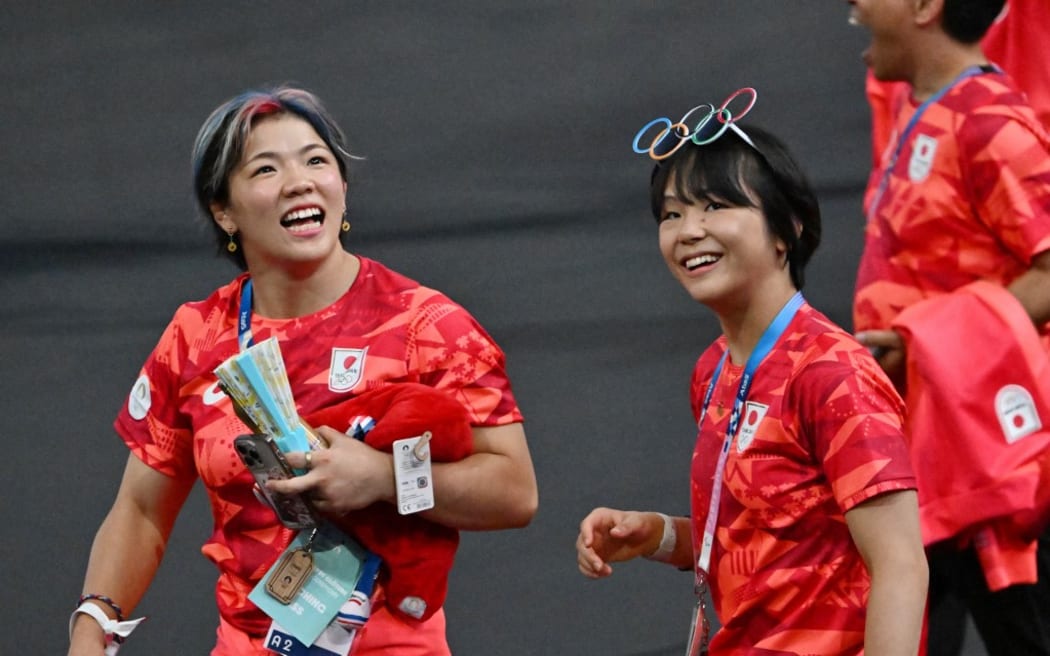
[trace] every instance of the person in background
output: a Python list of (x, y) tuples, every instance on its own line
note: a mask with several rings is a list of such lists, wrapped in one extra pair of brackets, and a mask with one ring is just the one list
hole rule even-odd
[[(467, 311), (444, 295), (346, 249), (349, 153), (342, 132), (316, 96), (302, 89), (285, 86), (246, 92), (222, 104), (203, 123), (193, 148), (194, 185), (199, 206), (214, 231), (217, 245), (244, 272), (203, 300), (182, 304), (147, 360), (114, 426), (130, 451), (116, 499), (94, 539), (80, 604), (71, 621), (71, 655), (101, 655), (108, 644), (115, 651), (114, 622), (136, 607), (155, 575), (173, 525), (196, 479), (203, 481), (214, 514), (214, 532), (201, 550), (220, 570), (216, 591), (220, 620), (213, 656), (271, 653), (261, 645), (271, 621), (247, 596), (295, 536), (253, 492), (253, 480), (234, 451), (233, 438), (246, 431), (212, 371), (246, 344), (277, 336), (300, 417), (362, 393), (396, 383), (422, 384), (443, 392), (469, 410), (474, 452), (459, 461), (433, 464), (434, 507), (422, 515), (429, 521), (457, 529), (488, 530), (526, 526), (538, 508), (536, 481), (519, 410), (505, 368), (505, 354)], [(294, 482), (320, 512), (333, 516), (396, 500), (392, 456), (328, 427), (317, 428), (330, 448), (287, 456), (292, 467), (310, 470)], [(381, 588), (373, 599), (371, 617), (353, 641), (353, 654), (448, 654), (443, 611), (430, 607), (426, 621), (406, 622), (384, 604)]]
[[(906, 399), (909, 415), (909, 435), (918, 484), (923, 532), (930, 560), (929, 651), (936, 656), (958, 654), (964, 626), (956, 613), (941, 613), (942, 606), (959, 598), (972, 615), (989, 654), (1050, 654), (1050, 538), (1045, 519), (1018, 520), (1046, 502), (1040, 478), (1048, 463), (1050, 436), (1037, 425), (1048, 424), (1050, 395), (1040, 389), (1036, 375), (1027, 383), (1016, 376), (1042, 367), (1050, 347), (1050, 140), (1035, 110), (1014, 81), (982, 52), (982, 40), (1004, 7), (1004, 0), (923, 0), (919, 2), (851, 0), (850, 20), (870, 31), (871, 43), (862, 56), (876, 81), (902, 84), (906, 92), (893, 98), (892, 118), (865, 196), (865, 244), (857, 276), (853, 313), (858, 339), (870, 347)], [(930, 320), (945, 308), (956, 308), (967, 321)], [(1018, 392), (1012, 409), (1001, 404), (1003, 391)], [(1030, 5), (1011, 2), (1011, 14)]]
[[(742, 89), (720, 106), (702, 105), (674, 125), (666, 118), (649, 123), (635, 139), (635, 150), (659, 160), (651, 176), (650, 196), (661, 255), (672, 274), (693, 300), (712, 310), (723, 333), (697, 360), (691, 384), (692, 409), (699, 429), (691, 467), (691, 516), (674, 518), (658, 513), (597, 507), (581, 521), (576, 545), (578, 569), (588, 578), (603, 578), (613, 573), (612, 564), (641, 557), (695, 572), (698, 599), (688, 654), (809, 653), (827, 655), (913, 655), (918, 651), (927, 583), (926, 564), (919, 533), (915, 485), (903, 435), (903, 403), (866, 348), (802, 299), (804, 268), (820, 241), (821, 224), (818, 200), (800, 168), (781, 141), (759, 127), (739, 127), (727, 105), (742, 94), (755, 99), (754, 89)], [(708, 589), (721, 627), (708, 641), (704, 604)], [(647, 129), (662, 120), (666, 127), (649, 145), (638, 142)]]
[[(1044, 45), (1050, 41), (1050, 5), (1044, 0), (1007, 0), (1005, 7), (981, 40), (981, 47), (987, 59), (1004, 70), (1025, 94), (1043, 125), (1050, 129), (1050, 53)], [(869, 69), (865, 81), (866, 94), (871, 112), (873, 168), (877, 168), (882, 154), (890, 143), (897, 106), (911, 92), (906, 81), (879, 80)]]

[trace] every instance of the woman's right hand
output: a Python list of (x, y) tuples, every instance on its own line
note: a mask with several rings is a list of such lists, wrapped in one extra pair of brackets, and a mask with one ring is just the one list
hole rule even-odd
[(578, 567), (584, 576), (595, 579), (605, 577), (613, 573), (610, 563), (626, 561), (653, 553), (659, 546), (663, 533), (663, 518), (656, 512), (625, 511), (607, 508), (596, 508), (582, 520), (576, 544)]

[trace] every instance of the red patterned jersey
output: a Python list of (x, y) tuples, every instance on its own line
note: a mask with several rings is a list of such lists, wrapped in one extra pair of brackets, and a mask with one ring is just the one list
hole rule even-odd
[[(709, 570), (712, 596), (722, 628), (711, 638), (711, 655), (812, 653), (826, 656), (862, 653), (865, 613), (871, 578), (845, 524), (845, 512), (881, 493), (916, 488), (902, 429), (903, 403), (866, 349), (809, 305), (804, 303), (769, 355), (758, 366), (725, 467), (719, 513)], [(694, 552), (699, 554), (718, 459), (743, 369), (726, 360), (700, 428), (691, 471)], [(727, 342), (721, 337), (699, 358), (692, 380), (693, 411), (699, 420), (703, 398)]]
[[(144, 365), (127, 402), (116, 419), (115, 428), (138, 458), (151, 467), (174, 478), (201, 478), (211, 503), (215, 530), (201, 550), (221, 570), (216, 593), (221, 616), (232, 625), (249, 632), (264, 632), (270, 621), (246, 598), (249, 592), (294, 536), (253, 494), (253, 480), (233, 448), (233, 438), (248, 431), (235, 415), (231, 401), (220, 391), (213, 369), (238, 352), (237, 325), (241, 286), (244, 275), (217, 290), (207, 300), (181, 305)], [(415, 382), (446, 390), (469, 409), (474, 426), (497, 426), (523, 420), (511, 390), (502, 350), (466, 311), (441, 293), (422, 286), (374, 261), (360, 258), (361, 268), (350, 290), (332, 305), (312, 315), (282, 321), (252, 316), (251, 329), (256, 342), (277, 336), (299, 414), (303, 416), (374, 387), (396, 382)]]
[[(1005, 75), (989, 72), (962, 80), (924, 111), (906, 139), (894, 164), (892, 142), (870, 182), (866, 202), (867, 223), (864, 250), (858, 272), (853, 321), (857, 330), (884, 329), (905, 308), (921, 300), (952, 291), (978, 279), (1006, 285), (1028, 269), (1034, 256), (1050, 248), (1050, 138), (1025, 100)], [(895, 134), (901, 134), (918, 105), (908, 97), (896, 119)]]

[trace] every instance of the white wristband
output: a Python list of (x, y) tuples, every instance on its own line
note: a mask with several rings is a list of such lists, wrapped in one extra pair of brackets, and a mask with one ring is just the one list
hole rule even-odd
[(646, 559), (664, 563), (670, 563), (676, 547), (677, 537), (673, 519), (667, 515), (662, 513), (656, 513), (663, 519), (663, 534), (659, 545), (655, 551), (645, 556)]
[(105, 656), (115, 656), (123, 640), (146, 618), (144, 617), (132, 620), (122, 621), (113, 620), (97, 605), (86, 600), (70, 615), (69, 628), (71, 638), (73, 627), (77, 614), (82, 613), (91, 616), (101, 627), (105, 635), (106, 645)]

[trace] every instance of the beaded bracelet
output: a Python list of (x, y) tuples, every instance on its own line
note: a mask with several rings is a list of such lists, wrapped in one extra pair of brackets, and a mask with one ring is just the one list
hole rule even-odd
[(123, 622), (125, 618), (121, 607), (115, 603), (112, 599), (107, 596), (98, 594), (85, 594), (80, 596), (77, 605), (77, 607), (81, 606), (84, 602), (91, 600), (96, 600), (110, 607), (116, 614), (116, 618), (118, 622)]

